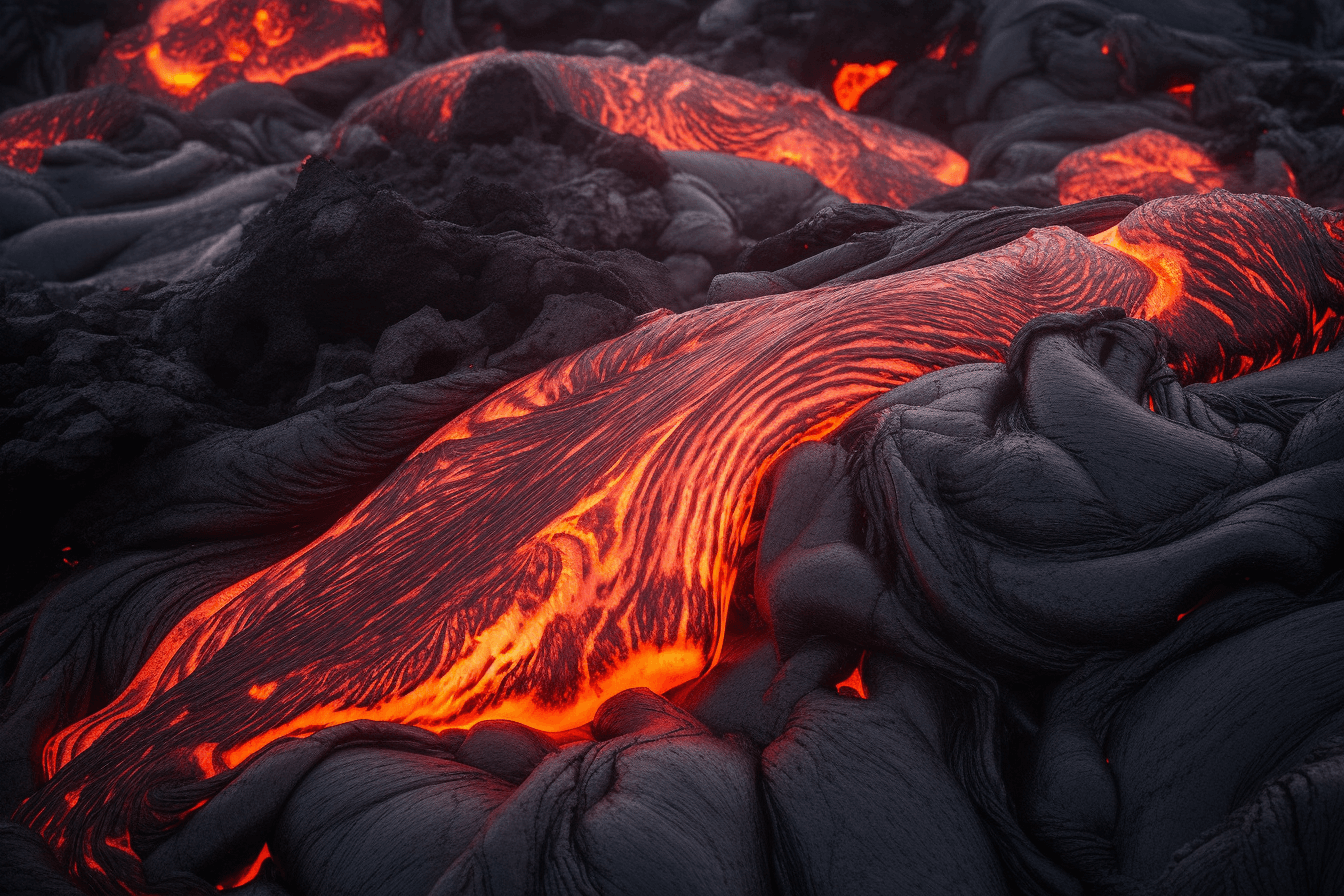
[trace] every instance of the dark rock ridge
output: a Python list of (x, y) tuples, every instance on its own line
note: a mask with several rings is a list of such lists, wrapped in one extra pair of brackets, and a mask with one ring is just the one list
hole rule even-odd
[[(10, 605), (44, 577), (100, 552), (129, 546), (109, 534), (107, 517), (131, 520), (154, 494), (139, 487), (178, 469), (180, 452), (209, 439), (218, 446), (280, 419), (313, 434), (336, 425), (323, 407), (386, 404), (399, 387), (440, 380), (459, 410), (506, 381), (628, 328), (636, 315), (650, 311), (667, 274), (647, 259), (629, 252), (584, 253), (515, 231), (493, 232), (497, 217), (529, 214), (526, 197), (471, 187), (455, 201), (464, 220), (476, 209), (495, 208), (485, 225), (465, 226), (425, 215), (389, 189), (371, 187), (318, 158), (306, 167), (291, 195), (249, 222), (234, 253), (210, 276), (173, 283), (149, 283), (133, 289), (45, 286), (11, 270), (5, 284), (3, 480), (7, 506), (31, 522), (6, 545)], [(376, 471), (349, 482), (349, 502)], [(409, 435), (403, 453), (420, 439)]]

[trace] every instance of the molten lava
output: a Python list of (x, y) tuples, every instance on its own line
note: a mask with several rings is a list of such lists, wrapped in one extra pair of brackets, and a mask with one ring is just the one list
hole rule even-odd
[(1184, 82), (1168, 87), (1166, 93), (1189, 108), (1192, 105), (1195, 86), (1193, 83)]
[(844, 64), (839, 70), (833, 82), (832, 89), (838, 105), (849, 112), (855, 110), (863, 94), (876, 83), (889, 75), (898, 64), (890, 59), (874, 65), (854, 63)]
[(405, 133), (445, 141), (454, 104), (472, 73), (487, 65), (510, 61), (525, 65), (534, 75), (554, 107), (569, 109), (616, 132), (636, 135), (665, 150), (708, 150), (792, 165), (813, 174), (824, 184), (854, 201), (904, 207), (965, 181), (967, 160), (934, 139), (877, 119), (852, 116), (838, 109), (818, 93), (777, 84), (768, 89), (664, 56), (640, 66), (615, 57), (602, 58), (496, 51), (453, 59), (423, 71), (364, 103), (338, 125), (337, 138), (351, 125), (368, 124), (389, 141)]
[(214, 89), (239, 80), (279, 83), (339, 60), (385, 56), (388, 50), (380, 0), (165, 0), (154, 7), (146, 24), (115, 34), (89, 73), (89, 85), (119, 83), (183, 109), (190, 109)]
[[(1079, 149), (1061, 160), (1055, 171), (1061, 205), (1109, 195), (1136, 194), (1148, 200), (1168, 196), (1199, 194), (1221, 189), (1247, 193), (1249, 186), (1235, 168), (1219, 165), (1200, 146), (1160, 130), (1144, 129), (1109, 142)], [(1278, 182), (1283, 186), (1270, 192), (1286, 195), (1296, 195), (1292, 171), (1281, 162), (1283, 170)]]
[(0, 115), (0, 162), (33, 173), (39, 168), (45, 148), (72, 139), (103, 139), (112, 135), (135, 119), (144, 105), (132, 94), (116, 85), (107, 86), (64, 94), (24, 105)]
[(663, 691), (712, 667), (722, 649), (727, 612), (750, 541), (756, 490), (776, 457), (800, 441), (825, 438), (865, 401), (921, 373), (955, 363), (999, 359), (1019, 327), (1041, 313), (1115, 305), (1157, 320), (1181, 348), (1179, 367), (1185, 379), (1223, 377), (1329, 346), (1344, 328), (1328, 306), (1344, 289), (1338, 216), (1287, 200), (1221, 195), (1149, 204), (1094, 242), (1063, 228), (1042, 229), (996, 250), (940, 266), (865, 282), (651, 318), (628, 334), (551, 365), (499, 391), (437, 432), (370, 496), (308, 547), (207, 600), (168, 633), (125, 691), (106, 708), (56, 734), (43, 752), (49, 782), (19, 812), (81, 881), (100, 893), (144, 886), (134, 845), (173, 828), (235, 775), (238, 765), (276, 741), (351, 719), (391, 719), (438, 731), (483, 719), (510, 718), (552, 731), (585, 723), (601, 700), (636, 683)]

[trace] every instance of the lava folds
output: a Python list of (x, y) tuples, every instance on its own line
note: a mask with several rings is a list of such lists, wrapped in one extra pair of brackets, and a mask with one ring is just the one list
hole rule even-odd
[(1148, 204), (1094, 242), (1064, 228), (1041, 229), (1004, 247), (944, 265), (871, 281), (663, 316), (505, 387), (437, 432), (368, 498), (307, 548), (202, 603), (166, 637), (126, 690), (108, 708), (61, 731), (45, 747), (47, 784), (19, 813), (87, 883), (101, 890), (143, 878), (137, 861), (120, 846), (172, 828), (271, 743), (353, 719), (391, 720), (436, 730), (499, 717), (555, 731), (584, 723), (605, 697), (638, 683), (663, 691), (712, 667), (722, 648), (727, 610), (752, 541), (755, 493), (774, 460), (799, 442), (825, 438), (869, 399), (924, 372), (968, 361), (999, 360), (1013, 333), (1038, 314), (1113, 305), (1155, 320), (1181, 349), (1176, 365), (1184, 378), (1214, 379), (1317, 350), (1341, 334), (1336, 305), (1343, 277), (1337, 216), (1290, 200), (1217, 194)]
[(385, 56), (388, 50), (380, 0), (314, 0), (300, 5), (274, 0), (165, 0), (154, 7), (145, 24), (115, 34), (89, 72), (89, 85), (119, 83), (183, 109), (190, 109), (215, 88), (240, 80), (283, 84), (292, 77), (341, 60)]
[(364, 103), (338, 124), (336, 139), (353, 125), (367, 124), (389, 141), (405, 133), (446, 141), (453, 107), (471, 75), (483, 66), (510, 61), (524, 65), (533, 73), (552, 107), (569, 109), (616, 132), (638, 136), (662, 150), (708, 150), (797, 166), (852, 201), (904, 207), (964, 182), (968, 165), (964, 158), (932, 138), (877, 119), (853, 116), (837, 108), (818, 93), (778, 84), (768, 89), (664, 56), (639, 65), (614, 57), (561, 56), (543, 53), (495, 51), (456, 58), (427, 69)]

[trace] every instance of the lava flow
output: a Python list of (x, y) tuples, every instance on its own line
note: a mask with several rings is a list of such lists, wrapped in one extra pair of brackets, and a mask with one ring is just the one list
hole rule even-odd
[(1153, 129), (1143, 129), (1108, 142), (1079, 149), (1062, 159), (1055, 171), (1061, 205), (1109, 195), (1136, 194), (1147, 200), (1168, 196), (1206, 193), (1216, 189), (1297, 196), (1296, 185), (1291, 169), (1279, 159), (1273, 183), (1251, 186), (1236, 168), (1219, 164), (1199, 146), (1169, 133)]
[(569, 109), (616, 132), (638, 136), (662, 150), (706, 150), (792, 165), (812, 174), (825, 185), (853, 201), (903, 207), (964, 182), (968, 166), (964, 158), (932, 138), (874, 118), (855, 117), (838, 109), (819, 93), (778, 84), (768, 89), (664, 56), (640, 66), (615, 57), (562, 56), (543, 53), (495, 51), (453, 59), (422, 71), (361, 105), (337, 126), (337, 140), (347, 128), (365, 123), (389, 140), (408, 133), (435, 140), (447, 140), (453, 106), (471, 75), (488, 65), (509, 61), (528, 67), (554, 107)]
[(183, 109), (190, 109), (215, 88), (240, 80), (279, 83), (339, 60), (385, 56), (388, 50), (380, 0), (308, 0), (300, 3), (289, 0), (165, 0), (154, 7), (146, 23), (114, 35), (88, 74), (89, 85), (119, 83)]
[(863, 94), (876, 83), (890, 74), (898, 64), (892, 60), (886, 60), (877, 64), (849, 63), (841, 66), (833, 82), (832, 89), (838, 105), (849, 112), (856, 109)]
[(585, 723), (601, 700), (633, 684), (665, 690), (712, 667), (722, 648), (727, 611), (751, 536), (755, 493), (772, 461), (795, 443), (826, 437), (867, 400), (925, 371), (962, 362), (999, 359), (1012, 334), (1038, 314), (1114, 305), (1157, 321), (1176, 343), (1183, 378), (1214, 379), (1321, 349), (1344, 330), (1331, 307), (1344, 289), (1339, 216), (1289, 200), (1222, 194), (1149, 203), (1093, 242), (1064, 228), (1046, 228), (993, 251), (894, 277), (652, 318), (623, 337), (596, 346), (507, 386), (436, 433), (369, 497), (305, 549), (205, 601), (166, 636), (126, 690), (109, 707), (55, 735), (45, 746), (46, 785), (19, 812), (78, 878), (100, 893), (144, 886), (137, 854), (221, 788), (245, 760), (275, 741), (353, 719), (389, 719), (436, 730), (499, 717), (554, 731)]
[(57, 96), (24, 105), (0, 115), (0, 162), (31, 173), (39, 169), (45, 148), (73, 139), (101, 139), (115, 133), (135, 119), (145, 105), (135, 95), (115, 85), (105, 86)]

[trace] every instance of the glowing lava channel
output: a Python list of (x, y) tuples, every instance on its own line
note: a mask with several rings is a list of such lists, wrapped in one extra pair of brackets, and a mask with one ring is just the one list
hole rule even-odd
[(206, 601), (170, 632), (124, 692), (108, 708), (57, 733), (43, 753), (51, 780), (19, 812), (81, 880), (99, 892), (118, 892), (140, 869), (123, 845), (180, 823), (187, 811), (171, 796), (188, 783), (194, 799), (209, 799), (238, 765), (276, 740), (356, 718), (401, 721), (434, 730), (504, 717), (549, 730), (585, 723), (602, 700), (633, 684), (665, 690), (710, 668), (722, 648), (727, 611), (750, 542), (756, 490), (775, 458), (800, 441), (824, 438), (869, 399), (921, 373), (951, 364), (996, 359), (1019, 328), (1038, 314), (1115, 305), (1156, 318), (1181, 348), (1182, 376), (1212, 379), (1318, 349), (1340, 336), (1340, 319), (1327, 310), (1343, 279), (1336, 216), (1287, 200), (1222, 194), (1145, 205), (1096, 243), (1062, 227), (1040, 230), (991, 252), (909, 274), (663, 316), (511, 384), (440, 429), (361, 504), (305, 549)]

